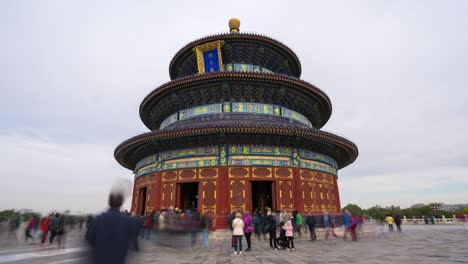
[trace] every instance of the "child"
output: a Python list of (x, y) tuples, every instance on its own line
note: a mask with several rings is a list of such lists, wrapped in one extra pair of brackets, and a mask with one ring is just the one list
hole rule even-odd
[[(286, 233), (287, 245), (287, 251), (292, 250), (294, 251), (294, 238), (293, 227), (291, 222), (290, 220), (285, 223), (285, 224), (282, 228), (284, 229)], [(291, 245), (291, 249), (290, 248), (290, 243)]]

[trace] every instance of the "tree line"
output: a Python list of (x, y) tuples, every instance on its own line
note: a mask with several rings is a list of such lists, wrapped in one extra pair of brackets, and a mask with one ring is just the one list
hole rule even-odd
[(445, 217), (450, 218), (454, 215), (461, 216), (468, 214), (468, 207), (460, 208), (455, 211), (447, 211), (443, 210), (443, 203), (431, 203), (416, 207), (411, 207), (403, 209), (399, 206), (391, 206), (383, 207), (376, 205), (367, 209), (363, 209), (359, 206), (355, 204), (349, 204), (345, 206), (342, 210), (349, 210), (352, 215), (361, 216), (368, 218), (378, 219), (383, 220), (387, 215), (393, 216), (397, 214), (411, 218), (414, 216), (417, 218), (420, 218), (424, 216), (434, 216), (440, 219), (444, 215)]

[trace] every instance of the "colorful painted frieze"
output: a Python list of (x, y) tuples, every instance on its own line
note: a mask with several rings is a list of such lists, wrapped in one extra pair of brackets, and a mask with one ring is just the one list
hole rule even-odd
[(311, 160), (301, 159), (300, 163), (300, 167), (324, 172), (330, 173), (335, 175), (337, 174), (337, 170), (334, 168), (326, 164), (319, 164), (315, 161)]
[(281, 147), (263, 146), (241, 145), (229, 145), (229, 155), (256, 155), (279, 156), (285, 156), (290, 157), (292, 153), (292, 149), (287, 147)]
[(194, 158), (188, 159), (172, 160), (163, 162), (162, 169), (165, 170), (171, 169), (190, 168), (204, 167), (213, 166), (217, 166), (219, 165), (218, 161), (218, 157), (205, 157), (203, 158)]
[(136, 171), (141, 168), (149, 164), (154, 163), (157, 161), (157, 153), (156, 155), (152, 155), (145, 158), (141, 160), (136, 164), (135, 171)]
[(299, 113), (286, 108), (282, 107), (282, 116), (296, 120), (302, 123), (306, 124), (310, 127), (312, 127), (311, 123), (310, 122), (306, 117)]
[(219, 151), (218, 146), (209, 146), (207, 147), (193, 148), (189, 149), (185, 149), (169, 151), (161, 152), (159, 156), (159, 161), (162, 161), (174, 159), (188, 157), (209, 156), (218, 156)]
[(279, 159), (276, 157), (269, 157), (271, 158), (263, 157), (259, 157), (237, 156), (232, 156), (234, 157), (229, 157), (228, 165), (239, 166), (292, 166), (291, 161), (292, 160), (286, 159)]
[(158, 169), (157, 164), (151, 164), (151, 165), (144, 167), (138, 170), (136, 174), (135, 173), (135, 177), (139, 177), (150, 173), (158, 171)]
[(174, 114), (163, 120), (160, 126), (161, 129), (166, 127), (171, 124), (180, 120), (196, 116), (210, 114), (225, 112), (256, 113), (257, 114), (268, 114), (282, 116), (293, 119), (302, 123), (310, 127), (312, 127), (311, 123), (306, 117), (299, 113), (289, 109), (282, 107), (274, 105), (268, 104), (254, 103), (242, 102), (235, 102), (231, 103), (221, 103), (205, 105), (195, 107), (182, 110)]
[(332, 168), (338, 168), (337, 163), (334, 159), (328, 156), (318, 153), (306, 150), (301, 149), (299, 152), (300, 157), (306, 159), (322, 162), (330, 165), (334, 167)]

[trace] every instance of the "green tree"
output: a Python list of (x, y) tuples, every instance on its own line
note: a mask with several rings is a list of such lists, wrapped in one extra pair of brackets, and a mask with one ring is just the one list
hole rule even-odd
[(363, 212), (362, 208), (355, 204), (347, 204), (342, 210), (342, 211), (346, 210), (350, 211), (351, 214), (356, 216), (360, 216), (364, 213)]

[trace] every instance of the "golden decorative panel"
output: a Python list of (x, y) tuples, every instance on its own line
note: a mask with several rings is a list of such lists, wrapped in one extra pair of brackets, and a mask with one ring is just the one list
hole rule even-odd
[(291, 168), (283, 168), (277, 167), (279, 168), (275, 168), (275, 178), (293, 178), (293, 173)]
[(272, 178), (272, 168), (264, 167), (256, 167), (251, 170), (253, 170), (252, 177), (255, 178)]
[(162, 179), (163, 182), (168, 181), (178, 180), (177, 179), (178, 175), (178, 171), (176, 170), (170, 170), (172, 171), (167, 171), (163, 172)]
[(199, 178), (202, 179), (214, 179), (218, 178), (218, 168), (209, 168), (207, 169), (200, 169)]
[(229, 170), (229, 178), (249, 178), (249, 168), (247, 167), (230, 167)]
[(184, 169), (179, 171), (178, 179), (181, 180), (193, 180), (197, 179), (197, 170), (195, 169)]

